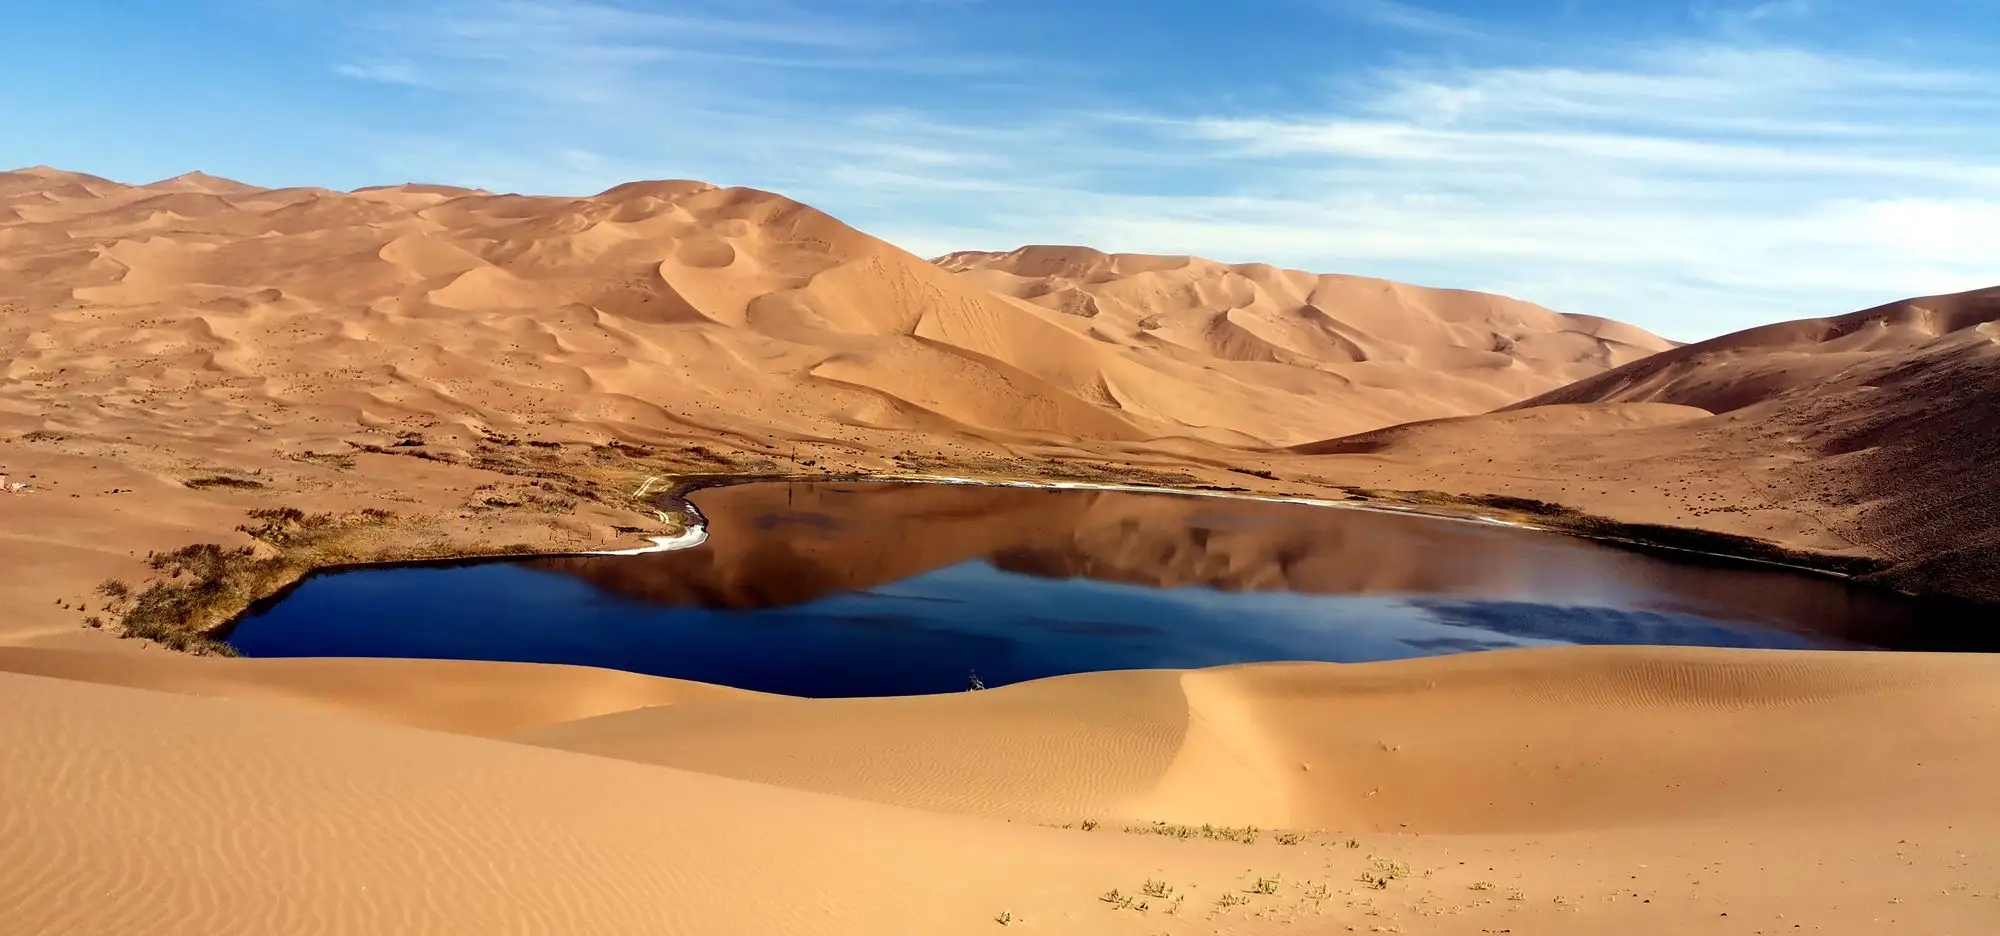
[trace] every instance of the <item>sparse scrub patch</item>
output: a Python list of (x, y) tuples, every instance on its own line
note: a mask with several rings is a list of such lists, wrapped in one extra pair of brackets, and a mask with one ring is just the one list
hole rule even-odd
[(1359, 881), (1376, 889), (1386, 889), (1390, 881), (1406, 877), (1411, 873), (1408, 865), (1389, 859), (1371, 856), (1369, 860), (1369, 867), (1359, 877)]
[(1802, 552), (1752, 537), (1694, 528), (1658, 524), (1630, 523), (1590, 514), (1562, 504), (1530, 498), (1498, 494), (1460, 495), (1430, 490), (1388, 491), (1343, 487), (1350, 496), (1373, 501), (1454, 508), (1479, 507), (1511, 513), (1547, 529), (1579, 535), (1630, 548), (1666, 548), (1826, 571), (1858, 578), (1882, 570), (1887, 564), (1874, 558)]
[(341, 544), (350, 534), (387, 523), (394, 514), (375, 509), (342, 516), (326, 513), (308, 514), (291, 506), (253, 510), (238, 529), (270, 548), (261, 552), (250, 546), (230, 548), (213, 543), (196, 544), (148, 556), (148, 563), (159, 578), (136, 593), (122, 582), (106, 581), (97, 590), (111, 600), (110, 609), (124, 608), (119, 623), (121, 636), (154, 640), (176, 650), (200, 654), (234, 655), (233, 649), (213, 636), (244, 608), (295, 581), (311, 568), (360, 558)]
[(1214, 826), (1206, 823), (1200, 826), (1179, 825), (1162, 822), (1154, 822), (1149, 824), (1127, 826), (1125, 832), (1132, 834), (1160, 835), (1180, 839), (1201, 838), (1245, 844), (1255, 844), (1261, 831), (1253, 826), (1238, 827)]
[(356, 462), (352, 454), (338, 453), (320, 453), (307, 450), (297, 453), (291, 456), (293, 460), (340, 470), (351, 470), (356, 466)]
[(192, 489), (228, 488), (233, 489), (262, 489), (266, 487), (263, 482), (253, 479), (221, 475), (209, 475), (189, 479), (183, 482), (183, 486)]
[(120, 622), (122, 636), (150, 639), (177, 650), (199, 654), (234, 655), (232, 648), (208, 635), (244, 605), (290, 580), (287, 569), (276, 559), (258, 559), (250, 547), (227, 549), (215, 543), (197, 544), (150, 556), (148, 565), (168, 578), (151, 584), (138, 594)]

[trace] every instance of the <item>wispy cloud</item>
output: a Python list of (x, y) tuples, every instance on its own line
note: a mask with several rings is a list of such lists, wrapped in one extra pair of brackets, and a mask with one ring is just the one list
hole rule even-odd
[[(1204, 112), (1153, 106), (994, 108), (954, 107), (948, 94), (890, 108), (879, 95), (840, 94), (837, 80), (899, 81), (897, 69), (936, 67), (924, 82), (963, 82), (937, 43), (889, 17), (828, 23), (755, 17), (744, 6), (668, 16), (595, 0), (515, 0), (471, 22), (437, 14), (375, 23), (352, 77), (441, 88), (521, 124), (521, 136), (385, 140), (381, 158), (390, 171), (507, 189), (593, 191), (632, 177), (681, 176), (778, 189), (923, 254), (1035, 242), (1088, 243), (1105, 249), (1198, 254), (1505, 292), (1559, 308), (1629, 319), (1677, 338), (1695, 338), (1776, 318), (1834, 313), (1901, 296), (2000, 283), (2000, 137), (2000, 74), (1725, 38), (1604, 46), (1541, 66), (1406, 65), (1330, 75), (1332, 94), (1322, 106)], [(1402, 3), (1342, 3), (1346, 13), (1398, 28), (1444, 32), (1474, 25)], [(1004, 61), (979, 66), (1028, 82), (1039, 70)]]
[(1697, 18), (1728, 34), (1743, 34), (1771, 24), (1799, 21), (1815, 13), (1815, 0), (1763, 0), (1755, 3), (1737, 4), (1704, 2), (1697, 5), (1694, 11)]
[(1483, 34), (1473, 20), (1399, 0), (1318, 0), (1324, 7), (1334, 14), (1362, 22), (1398, 30), (1439, 36), (1468, 37)]
[(416, 87), (424, 87), (427, 83), (417, 67), (407, 62), (378, 60), (369, 60), (335, 65), (335, 72), (344, 77), (362, 81)]
[(360, 24), (376, 44), (393, 48), (395, 55), (336, 66), (340, 74), (359, 79), (409, 84), (418, 71), (407, 62), (422, 58), (426, 81), (469, 91), (502, 89), (543, 101), (605, 103), (658, 92), (663, 85), (716, 90), (718, 73), (729, 69), (749, 79), (767, 71), (842, 71), (917, 74), (981, 74), (1005, 69), (1007, 62), (990, 56), (925, 54), (891, 23), (822, 15), (807, 7), (777, 0), (753, 0), (710, 7), (682, 4), (672, 14), (601, 0), (506, 0), (496, 3), (456, 1), (364, 18)]

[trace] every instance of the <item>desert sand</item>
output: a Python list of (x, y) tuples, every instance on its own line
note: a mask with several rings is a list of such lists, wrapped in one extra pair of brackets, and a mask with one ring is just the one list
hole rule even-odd
[[(316, 565), (482, 553), (562, 554), (632, 546), (674, 527), (635, 491), (686, 475), (1064, 478), (1485, 509), (1481, 496), (1531, 498), (1620, 522), (1682, 525), (1873, 564), (1875, 578), (1913, 590), (1995, 598), (1996, 292), (1941, 297), (1678, 346), (1625, 325), (1494, 296), (1203, 260), (1041, 247), (922, 260), (778, 195), (688, 182), (637, 182), (587, 198), (526, 197), (420, 184), (360, 191), (268, 190), (196, 173), (140, 187), (42, 167), (0, 175), (0, 564), (0, 933), (641, 932), (684, 933), (1985, 933), (2000, 926), (2000, 672), (1986, 656), (1562, 648), (1361, 665), (1302, 664), (1087, 674), (948, 696), (811, 701), (589, 668), (469, 662), (198, 657), (117, 635), (144, 588), (213, 589), (190, 623), (204, 628)], [(1240, 584), (1264, 571), (1259, 555), (1186, 551), (1178, 514), (1078, 516), (1084, 550), (1024, 538), (1030, 508), (1002, 490), (980, 518), (928, 517), (918, 491), (881, 502), (935, 533), (875, 557), (883, 577), (959, 551), (1045, 565), (1106, 561), (1136, 577)], [(687, 566), (689, 586), (750, 601), (839, 582), (747, 576), (757, 543), (715, 540), (699, 551), (629, 560)], [(1306, 567), (1390, 584), (1421, 575), (1421, 560), (1323, 542)]]
[[(1997, 871), (2000, 696), (1985, 659), (1961, 657), (1586, 649), (1503, 653), (1362, 666), (1290, 665), (1086, 675), (946, 696), (864, 700), (686, 699), (485, 738), (405, 727), (449, 723), (465, 700), (431, 696), (395, 712), (321, 713), (332, 687), (271, 696), (272, 662), (31, 651), (0, 656), (7, 769), (0, 772), (1, 932), (621, 932), (724, 933), (1120, 932), (1981, 933), (2000, 917)], [(1202, 822), (1259, 828), (1254, 843), (1153, 833)], [(354, 671), (352, 661), (300, 660), (291, 673)], [(229, 701), (79, 682), (103, 678)]]
[(1606, 516), (1741, 534), (1821, 552), (1871, 557), (1884, 566), (1869, 577), (1908, 591), (2000, 601), (2000, 431), (2000, 288), (1899, 302), (1838, 317), (1781, 323), (1670, 350), (1486, 415), (1426, 422), (1293, 448), (1311, 459), (1284, 463), (1295, 470), (1381, 479), (1384, 486), (1517, 495), (1565, 504)]

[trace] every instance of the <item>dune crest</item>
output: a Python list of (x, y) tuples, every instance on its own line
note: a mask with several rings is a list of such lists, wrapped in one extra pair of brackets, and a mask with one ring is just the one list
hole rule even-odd
[[(1051, 318), (1134, 357), (1141, 353), (1199, 365), (1227, 379), (1188, 377), (1169, 398), (1133, 389), (1134, 405), (1179, 421), (1222, 420), (1269, 443), (1303, 442), (1291, 428), (1321, 419), (1357, 432), (1368, 423), (1383, 425), (1480, 412), (1670, 347), (1671, 343), (1634, 328), (1590, 317), (1564, 315), (1518, 300), (1464, 291), (1426, 289), (1359, 277), (1314, 274), (1257, 264), (1226, 265), (1198, 258), (1105, 253), (1084, 247), (1031, 246), (1004, 253), (971, 251), (950, 254), (933, 261), (972, 284), (1057, 316)], [(1274, 383), (1314, 397), (1309, 416), (1271, 393)]]
[(1484, 415), (1407, 425), (1299, 446), (1319, 471), (1401, 477), (1399, 486), (1527, 496), (1625, 520), (1721, 530), (1827, 553), (1866, 556), (1881, 564), (1869, 577), (1908, 591), (2000, 601), (2000, 441), (2000, 288), (1902, 301), (1837, 317), (1778, 323), (1668, 350)]
[[(2000, 702), (1986, 657), (1572, 647), (1361, 665), (1287, 664), (1061, 677), (976, 693), (831, 702), (719, 695), (542, 725), (503, 741), (414, 730), (392, 705), (310, 711), (324, 701), (268, 694), (273, 663), (307, 686), (395, 679), (410, 661), (210, 661), (196, 680), (184, 659), (45, 653), (0, 655), (7, 771), (0, 772), (0, 932), (486, 932), (520, 929), (824, 934), (978, 931), (1001, 923), (1054, 932), (1152, 934), (1186, 920), (1220, 933), (1394, 928), (1412, 933), (1738, 932), (1734, 923), (1776, 919), (1817, 932), (1872, 933), (1886, 914), (1920, 932), (1978, 932), (1990, 919), (2000, 805), (1991, 788)], [(582, 685), (627, 680), (626, 704), (671, 681), (577, 671), (519, 685), (517, 705), (549, 712)], [(170, 688), (174, 695), (20, 673)], [(461, 688), (483, 680), (473, 664), (445, 678)]]
[[(0, 179), (1, 290), (20, 296), (29, 314), (12, 318), (4, 337), (22, 339), (30, 326), (72, 345), (69, 329), (91, 321), (94, 359), (154, 371), (156, 392), (186, 389), (188, 364), (204, 369), (213, 345), (155, 340), (159, 329), (194, 321), (244, 336), (258, 353), (231, 358), (226, 378), (292, 389), (242, 404), (295, 406), (349, 422), (362, 395), (401, 391), (332, 379), (337, 369), (396, 363), (401, 381), (449, 391), (455, 409), (479, 418), (535, 421), (565, 417), (580, 407), (547, 386), (569, 376), (626, 371), (605, 389), (698, 421), (758, 412), (763, 431), (826, 436), (829, 422), (1000, 439), (1141, 440), (1171, 436), (1287, 444), (1414, 419), (1482, 412), (1667, 345), (1630, 329), (1606, 340), (1590, 325), (1512, 300), (1181, 258), (1117, 256), (1035, 247), (1005, 255), (958, 254), (932, 265), (782, 196), (684, 181), (631, 182), (587, 198), (532, 197), (416, 184), (353, 191), (267, 190), (195, 172), (137, 187), (44, 168)], [(34, 363), (78, 390), (100, 370), (49, 348)], [(293, 307), (230, 311), (213, 304), (275, 288), (300, 301)], [(558, 346), (605, 348), (596, 354), (516, 350), (521, 328), (551, 333)], [(548, 316), (556, 308), (589, 313), (587, 321)], [(360, 323), (328, 334), (328, 321)]]

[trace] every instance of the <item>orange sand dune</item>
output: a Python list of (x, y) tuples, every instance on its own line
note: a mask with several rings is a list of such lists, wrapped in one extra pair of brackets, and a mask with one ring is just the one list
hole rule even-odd
[(240, 406), (292, 408), (321, 423), (436, 418), (507, 428), (616, 419), (637, 434), (672, 432), (685, 421), (811, 439), (840, 435), (843, 426), (1112, 441), (1183, 435), (1222, 441), (1294, 442), (1396, 422), (1488, 410), (1668, 345), (1639, 331), (1488, 296), (1184, 260), (1181, 269), (1096, 285), (1107, 313), (1087, 319), (1014, 296), (1045, 288), (1003, 271), (1005, 258), (950, 258), (952, 274), (778, 195), (685, 182), (634, 182), (585, 199), (499, 195), (440, 186), (270, 191), (195, 173), (136, 188), (47, 169), (0, 176), (0, 202), (11, 211), (0, 288), (27, 306), (7, 323), (9, 340), (26, 345), (29, 328), (51, 343), (12, 364), (49, 393), (90, 393), (106, 399), (110, 413), (45, 413), (38, 428), (57, 430), (139, 416), (109, 400), (230, 385)]
[(1754, 536), (1816, 551), (1872, 557), (1884, 565), (1873, 577), (1907, 590), (2000, 601), (2000, 597), (2000, 434), (2000, 288), (1900, 302), (1840, 317), (1779, 323), (1664, 352), (1484, 416), (1404, 426), (1296, 447), (1313, 458), (1292, 467), (1399, 487), (1529, 496), (1631, 521), (1668, 523)]
[[(380, 725), (257, 700), (199, 700), (22, 675), (0, 675), (8, 769), (0, 774), (0, 932), (616, 931), (826, 933), (975, 932), (1007, 925), (1048, 932), (1608, 932), (1977, 933), (2000, 919), (1996, 758), (2000, 702), (1988, 657), (1588, 648), (1357, 665), (1311, 664), (1083, 675), (957, 695), (832, 702), (774, 699), (686, 701), (531, 730), (515, 744)], [(1253, 845), (1139, 833), (1158, 822), (1257, 824)], [(214, 678), (176, 688), (216, 696), (265, 679), (238, 661), (220, 661)], [(295, 672), (364, 674), (371, 661), (298, 661)], [(77, 657), (15, 655), (8, 668), (80, 667)], [(1148, 901), (1122, 909), (1101, 899), (1113, 889)], [(161, 659), (126, 658), (143, 682)], [(522, 695), (570, 691), (545, 682)]]
[(1658, 402), (1694, 406), (1719, 414), (1758, 404), (1786, 392), (1833, 393), (1831, 384), (1858, 383), (1852, 369), (1881, 375), (1910, 363), (1911, 357), (1969, 348), (1983, 352), (2000, 331), (2000, 288), (1907, 300), (1837, 317), (1791, 321), (1756, 328), (1677, 348), (1512, 405), (1518, 409), (1559, 403)]
[(0, 429), (0, 474), (33, 486), (0, 529), (0, 563), (53, 574), (0, 581), (0, 598), (19, 612), (0, 624), (0, 640), (91, 645), (89, 589), (104, 579), (146, 580), (145, 555), (198, 542), (247, 543), (236, 530), (248, 509), (394, 510), (436, 554), (452, 544), (578, 550), (657, 531), (650, 511), (612, 495), (652, 475), (691, 470), (865, 470), (997, 460), (1017, 474), (1029, 452), (1213, 483), (1247, 446), (1296, 444), (1413, 419), (1478, 413), (1667, 345), (1635, 330), (1495, 297), (1170, 258), (1107, 258), (1103, 273), (1068, 272), (1105, 310), (1090, 318), (1017, 297), (1040, 289), (1032, 259), (1077, 253), (1034, 248), (1009, 257), (958, 256), (936, 266), (776, 194), (683, 181), (632, 182), (588, 198), (529, 197), (415, 183), (343, 193), (311, 188), (264, 190), (195, 172), (140, 187), (39, 167), (0, 176)]
[[(440, 186), (266, 190), (194, 173), (140, 187), (42, 167), (0, 175), (0, 608), (0, 933), (632, 932), (821, 934), (944, 933), (1985, 933), (2000, 928), (1999, 684), (1989, 657), (1626, 649), (1537, 650), (1356, 666), (1312, 664), (1090, 674), (948, 696), (811, 701), (576, 667), (419, 661), (194, 659), (114, 635), (133, 591), (206, 583), (238, 606), (310, 565), (473, 553), (572, 553), (627, 546), (675, 528), (647, 494), (688, 474), (1059, 476), (1338, 497), (1343, 487), (1516, 494), (1628, 520), (1681, 524), (1880, 560), (1893, 584), (1997, 598), (1995, 292), (1940, 297), (1677, 348), (1633, 328), (1496, 297), (1205, 261), (1041, 247), (923, 261), (780, 195), (687, 182), (635, 182), (586, 198), (525, 197)], [(1364, 589), (1421, 582), (1428, 554), (1370, 549), (1368, 536), (1321, 531), (1268, 540), (1203, 529), (1196, 503), (1079, 498), (1053, 516), (1026, 492), (992, 492), (978, 516), (951, 515), (914, 489), (870, 496), (902, 535), (716, 539), (706, 550), (630, 560), (539, 561), (637, 595), (776, 602), (974, 555), (1041, 573), (1262, 588), (1279, 553), (1293, 575)], [(199, 578), (147, 557), (204, 542), (262, 579)], [(698, 494), (722, 527), (758, 510), (749, 488)]]
[(0, 646), (0, 671), (187, 694), (295, 704), (389, 723), (481, 736), (502, 736), (539, 726), (640, 707), (718, 699), (759, 697), (757, 692), (597, 668), (479, 661), (392, 659), (273, 659), (247, 660), (160, 653), (137, 659), (127, 655), (73, 650)]
[[(1479, 293), (1430, 289), (1359, 277), (1314, 274), (1255, 264), (1226, 265), (1197, 258), (1102, 253), (1088, 248), (1033, 246), (1006, 253), (960, 252), (936, 261), (969, 282), (1035, 309), (1060, 313), (1073, 328), (1106, 345), (1145, 352), (1213, 373), (1203, 378), (1182, 369), (1183, 384), (1168, 398), (1143, 400), (1145, 408), (1219, 421), (1266, 441), (1296, 440), (1299, 429), (1331, 419), (1358, 428), (1483, 411), (1673, 346), (1634, 327), (1591, 317), (1560, 314), (1526, 302)], [(1310, 403), (1271, 395), (1273, 385), (1314, 396)]]

